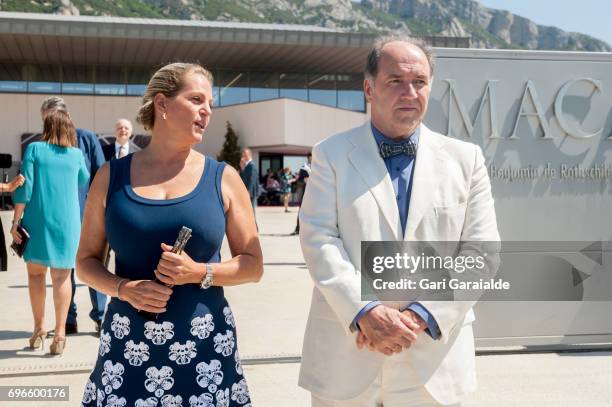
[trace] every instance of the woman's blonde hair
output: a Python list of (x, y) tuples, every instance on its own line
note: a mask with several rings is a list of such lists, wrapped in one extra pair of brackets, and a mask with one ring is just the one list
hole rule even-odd
[(77, 144), (76, 130), (68, 112), (61, 110), (52, 110), (44, 116), (44, 122), (42, 140), (48, 143), (64, 147), (75, 147)]
[(186, 75), (191, 73), (200, 74), (207, 78), (211, 85), (213, 84), (213, 74), (198, 64), (177, 62), (166, 65), (155, 72), (147, 85), (143, 98), (142, 104), (138, 111), (137, 118), (137, 122), (141, 124), (147, 130), (153, 129), (155, 122), (155, 118), (154, 99), (157, 94), (160, 93), (170, 98), (175, 96), (184, 86), (184, 79)]

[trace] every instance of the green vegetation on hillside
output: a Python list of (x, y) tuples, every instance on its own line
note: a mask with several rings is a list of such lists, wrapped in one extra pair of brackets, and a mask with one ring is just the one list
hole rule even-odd
[(44, 13), (53, 13), (57, 12), (61, 8), (61, 4), (60, 0), (54, 0), (45, 2), (35, 1), (13, 0), (3, 0), (0, 4), (0, 10), (4, 11), (17, 12)]
[[(77, 9), (79, 14), (84, 15), (193, 20), (251, 22), (256, 23), (299, 24), (328, 27), (346, 31), (376, 33), (407, 29), (414, 36), (438, 36), (452, 25), (447, 15), (457, 15), (444, 0), (430, 0), (434, 6), (430, 15), (415, 17), (413, 13), (408, 11), (394, 13), (386, 12), (369, 2), (351, 2), (349, 10), (343, 10), (341, 18), (334, 8), (334, 3), (330, 1), (308, 3), (300, 0), (113, 0), (71, 0), (71, 8)], [(559, 41), (544, 37), (535, 39), (535, 43), (548, 44), (548, 49), (568, 50), (603, 51), (611, 49), (605, 43), (583, 34), (573, 33)], [(493, 48), (529, 48), (527, 44), (511, 44), (483, 27), (467, 20), (473, 20), (465, 16), (460, 21), (462, 28), (471, 36), (473, 44)], [(7, 11), (46, 13), (61, 13), (67, 11), (61, 0), (0, 0), (0, 10)]]

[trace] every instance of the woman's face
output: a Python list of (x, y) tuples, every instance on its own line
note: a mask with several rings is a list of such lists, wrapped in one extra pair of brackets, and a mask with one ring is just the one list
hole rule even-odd
[(167, 99), (166, 112), (166, 119), (169, 129), (173, 135), (183, 138), (191, 144), (202, 142), (203, 134), (209, 123), (212, 112), (212, 91), (211, 84), (205, 76), (197, 73), (190, 73), (185, 76), (184, 81), (184, 85), (177, 95)]

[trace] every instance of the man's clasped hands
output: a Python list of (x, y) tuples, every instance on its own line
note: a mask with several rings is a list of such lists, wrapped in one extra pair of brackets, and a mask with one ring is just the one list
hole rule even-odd
[(400, 311), (382, 304), (376, 306), (367, 312), (358, 322), (359, 331), (357, 332), (356, 343), (358, 348), (362, 349), (366, 348), (372, 351), (377, 351), (385, 355), (389, 356), (395, 353), (399, 353), (408, 348), (427, 327), (425, 321), (417, 314), (411, 310)]

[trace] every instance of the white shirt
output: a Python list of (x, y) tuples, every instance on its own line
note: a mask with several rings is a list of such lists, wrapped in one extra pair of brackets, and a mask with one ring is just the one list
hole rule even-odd
[(121, 148), (123, 147), (126, 157), (129, 153), (130, 145), (129, 140), (128, 142), (123, 145), (123, 146), (116, 142), (115, 143), (115, 158), (119, 159), (119, 153)]

